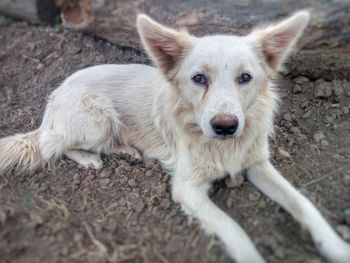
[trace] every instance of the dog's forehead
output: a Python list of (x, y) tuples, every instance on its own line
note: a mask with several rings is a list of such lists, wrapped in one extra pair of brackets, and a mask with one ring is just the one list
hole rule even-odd
[(216, 64), (219, 68), (222, 65), (231, 65), (233, 66), (248, 63), (252, 60), (256, 58), (253, 46), (249, 38), (245, 37), (233, 36), (218, 35), (216, 36), (210, 36), (199, 38), (197, 38), (189, 55), (192, 62), (209, 64), (215, 66)]

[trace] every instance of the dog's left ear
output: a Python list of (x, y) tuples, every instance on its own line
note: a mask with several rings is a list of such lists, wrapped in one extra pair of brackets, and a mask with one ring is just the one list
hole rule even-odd
[(184, 56), (185, 52), (189, 49), (190, 45), (189, 35), (184, 32), (179, 32), (164, 26), (156, 22), (147, 16), (140, 13), (137, 18), (137, 28), (143, 44), (147, 52), (151, 57), (158, 67), (170, 80), (173, 75), (174, 71), (181, 61)]
[(305, 11), (299, 11), (292, 16), (276, 24), (262, 29), (258, 29), (252, 32), (253, 37), (258, 49), (268, 65), (274, 70), (278, 70), (297, 41), (306, 27), (309, 21), (310, 16), (309, 12)]

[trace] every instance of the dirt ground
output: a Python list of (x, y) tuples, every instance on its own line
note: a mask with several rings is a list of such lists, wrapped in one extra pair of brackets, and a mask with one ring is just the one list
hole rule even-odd
[[(13, 173), (0, 176), (0, 262), (32, 263), (37, 262), (172, 262), (230, 262), (218, 240), (205, 234), (195, 221), (191, 221), (181, 213), (179, 205), (172, 202), (170, 195), (169, 175), (165, 173), (156, 161), (137, 161), (125, 156), (104, 156), (104, 168), (99, 171), (82, 169), (66, 158), (57, 162), (55, 171), (42, 170), (32, 174), (19, 174)], [(280, 77), (281, 110), (275, 121), (276, 136), (271, 139), (273, 161), (286, 178), (314, 202), (334, 228), (346, 239), (350, 241), (349, 211), (350, 207), (350, 83), (345, 79), (310, 80), (302, 76), (291, 78), (291, 73)], [(34, 26), (27, 23), (0, 17), (0, 137), (36, 129), (40, 124), (48, 94), (73, 72), (88, 66), (106, 63), (150, 63), (144, 53), (131, 48), (114, 45), (88, 35), (64, 29), (59, 26)], [(239, 222), (248, 233), (268, 262), (325, 262), (316, 252), (309, 236), (284, 210), (266, 198), (247, 182), (236, 189), (221, 181), (215, 183), (212, 193), (214, 202)]]

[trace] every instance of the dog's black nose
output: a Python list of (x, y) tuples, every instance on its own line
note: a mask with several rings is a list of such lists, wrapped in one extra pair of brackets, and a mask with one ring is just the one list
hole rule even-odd
[(218, 135), (223, 135), (221, 136), (229, 135), (233, 135), (236, 131), (238, 127), (238, 121), (237, 117), (231, 115), (221, 114), (222, 115), (218, 115), (212, 118), (211, 123), (212, 128), (214, 132)]

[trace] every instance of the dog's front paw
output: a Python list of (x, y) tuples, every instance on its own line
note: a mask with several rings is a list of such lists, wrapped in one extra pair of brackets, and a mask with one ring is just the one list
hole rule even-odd
[(335, 244), (330, 248), (326, 249), (328, 250), (323, 249), (323, 252), (330, 262), (335, 263), (350, 263), (350, 244), (347, 243), (342, 240), (341, 240)]

